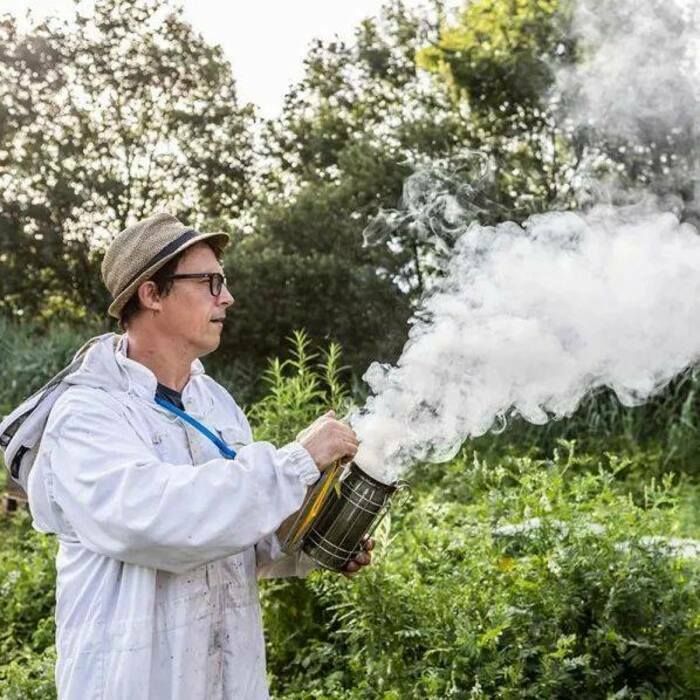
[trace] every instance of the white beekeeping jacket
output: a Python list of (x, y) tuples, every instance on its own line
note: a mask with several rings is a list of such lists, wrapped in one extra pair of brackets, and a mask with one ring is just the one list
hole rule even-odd
[(228, 393), (205, 374), (200, 361), (193, 362), (190, 379), (182, 393), (185, 409), (239, 452), (235, 460), (224, 459), (212, 441), (154, 402), (157, 380), (148, 368), (126, 357), (126, 336), (116, 346), (109, 335), (90, 348), (81, 367), (63, 380), (70, 384), (51, 410), (28, 482), (29, 503), (37, 530), (58, 535), (56, 620), (57, 624), (57, 686), (60, 699), (198, 700), (267, 698), (264, 645), (256, 575), (304, 575), (311, 567), (309, 559), (284, 556), (274, 533), (283, 520), (301, 506), (307, 487), (320, 475), (309, 453), (296, 442), (279, 449), (265, 442), (252, 442), (248, 421)]

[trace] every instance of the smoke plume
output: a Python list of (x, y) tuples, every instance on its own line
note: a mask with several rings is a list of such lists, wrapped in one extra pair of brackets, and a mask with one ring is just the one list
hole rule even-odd
[[(609, 386), (626, 406), (638, 405), (663, 388), (678, 373), (700, 360), (700, 237), (696, 229), (653, 203), (661, 200), (650, 197), (634, 207), (597, 206), (586, 212), (553, 212), (532, 217), (521, 226), (510, 221), (490, 228), (479, 225), (459, 197), (433, 185), (440, 180), (418, 173), (407, 184), (405, 191), (420, 190), (420, 196), (406, 212), (381, 215), (368, 232), (371, 239), (409, 216), (430, 233), (447, 233), (452, 253), (416, 311), (406, 344), (396, 366), (372, 364), (364, 376), (373, 394), (351, 421), (362, 443), (355, 461), (380, 481), (391, 482), (415, 461), (442, 461), (453, 457), (464, 440), (504, 424), (515, 413), (536, 424), (571, 415), (588, 391)], [(579, 0), (573, 23), (583, 56), (576, 67), (560, 73), (558, 81), (575, 124), (601, 130), (611, 137), (647, 144), (657, 139), (688, 145), (684, 178), (698, 171), (686, 166), (697, 159), (698, 131), (695, 122), (700, 104), (700, 13), (691, 2)], [(436, 211), (448, 222), (433, 226)]]
[(574, 12), (573, 31), (579, 45), (580, 59), (575, 66), (558, 72), (559, 89), (568, 99), (568, 115), (580, 126), (591, 126), (607, 133), (647, 143), (655, 138), (662, 140), (674, 134), (697, 135), (696, 119), (700, 102), (700, 7), (692, 0), (577, 0)]
[(586, 393), (600, 386), (611, 387), (624, 405), (637, 405), (666, 385), (673, 376), (700, 358), (700, 237), (692, 226), (680, 223), (674, 215), (658, 211), (599, 208), (585, 214), (551, 213), (531, 218), (523, 227), (511, 222), (492, 227), (470, 224), (458, 239), (445, 276), (424, 301), (396, 367), (373, 363), (363, 377), (374, 394), (352, 422), (362, 444), (355, 461), (382, 481), (394, 480), (408, 466), (417, 460), (440, 461), (451, 458), (466, 438), (480, 435), (515, 412), (534, 424), (571, 414)]

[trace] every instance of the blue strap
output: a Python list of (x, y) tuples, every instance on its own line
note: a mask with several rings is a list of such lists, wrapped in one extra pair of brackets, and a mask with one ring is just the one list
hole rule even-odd
[(219, 449), (223, 457), (234, 459), (237, 453), (232, 449), (221, 439), (198, 421), (184, 411), (180, 409), (173, 404), (159, 396), (155, 396), (155, 400), (157, 404), (181, 418), (192, 426), (214, 443)]

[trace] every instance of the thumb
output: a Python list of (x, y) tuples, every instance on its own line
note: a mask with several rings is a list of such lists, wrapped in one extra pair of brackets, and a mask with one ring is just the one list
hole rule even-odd
[(324, 416), (331, 417), (335, 417), (335, 411), (331, 409), (324, 414)]

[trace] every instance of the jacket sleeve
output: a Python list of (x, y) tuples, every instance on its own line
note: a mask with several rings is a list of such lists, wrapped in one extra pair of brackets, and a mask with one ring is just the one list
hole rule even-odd
[(273, 533), (284, 519), (300, 507), (308, 485), (318, 479), (318, 469), (307, 451), (296, 442), (279, 449), (261, 441), (243, 447), (234, 460), (214, 459), (198, 466), (167, 463), (159, 460), (116, 408), (99, 404), (78, 393), (56, 406), (49, 420), (40, 451), (40, 458), (47, 461), (43, 468), (49, 500), (60, 512), (60, 521), (67, 521), (85, 547), (104, 555), (130, 563), (178, 573), (247, 549)]
[[(273, 532), (257, 542), (255, 548), (257, 577), (264, 578), (304, 577), (314, 570), (320, 566), (302, 551), (298, 551), (291, 554), (284, 552), (277, 534)], [(232, 408), (243, 431), (247, 442), (252, 442), (253, 438), (251, 429), (248, 420), (238, 405), (234, 402)], [(223, 398), (230, 400), (228, 393), (223, 390)], [(320, 475), (317, 471), (316, 478)]]

